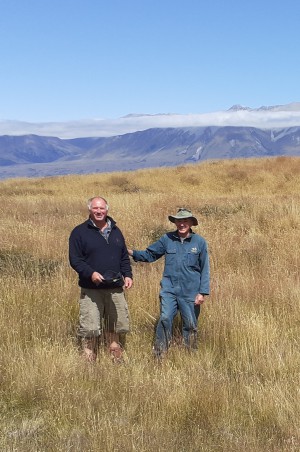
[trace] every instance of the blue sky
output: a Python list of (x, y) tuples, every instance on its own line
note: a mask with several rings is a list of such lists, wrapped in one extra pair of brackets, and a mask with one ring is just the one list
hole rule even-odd
[(64, 121), (90, 119), (118, 118), (131, 113), (156, 114), (160, 113), (197, 114), (226, 110), (234, 104), (240, 104), (255, 108), (265, 105), (278, 105), (299, 101), (300, 61), (299, 57), (300, 39), (299, 24), (300, 0), (254, 0), (250, 1), (232, 0), (54, 0), (0, 0), (0, 120), (14, 120), (32, 122)]

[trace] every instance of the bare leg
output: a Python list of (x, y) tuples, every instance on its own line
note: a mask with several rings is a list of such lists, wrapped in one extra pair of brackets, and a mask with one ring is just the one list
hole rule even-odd
[(82, 343), (83, 355), (87, 361), (92, 362), (96, 361), (97, 356), (99, 339), (98, 337), (94, 337), (92, 338), (84, 338), (82, 339)]
[(110, 332), (106, 332), (105, 334), (106, 342), (110, 356), (111, 356), (114, 362), (120, 362), (122, 361), (122, 357), (123, 351), (120, 342), (119, 334), (118, 333)]

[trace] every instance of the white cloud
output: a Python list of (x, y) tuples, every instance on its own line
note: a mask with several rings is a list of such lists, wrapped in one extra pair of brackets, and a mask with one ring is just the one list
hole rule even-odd
[(45, 136), (55, 136), (61, 138), (96, 137), (105, 137), (119, 135), (144, 130), (151, 128), (176, 127), (195, 127), (218, 126), (247, 126), (265, 129), (294, 127), (295, 126), (300, 126), (300, 103), (293, 103), (285, 106), (267, 107), (255, 110), (247, 109), (222, 111), (204, 114), (186, 114), (188, 115), (174, 114), (140, 115), (130, 115), (116, 119), (102, 119), (80, 120), (64, 122), (32, 123), (8, 120), (0, 120), (0, 135), (20, 135), (33, 134)]

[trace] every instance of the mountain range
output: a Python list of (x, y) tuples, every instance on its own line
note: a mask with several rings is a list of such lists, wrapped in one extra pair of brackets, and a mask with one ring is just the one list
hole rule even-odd
[[(133, 170), (150, 167), (173, 166), (213, 159), (222, 159), (277, 156), (300, 156), (300, 121), (299, 126), (295, 125), (291, 127), (258, 127), (226, 125), (222, 126), (213, 125), (186, 127), (156, 127), (119, 135), (102, 137), (84, 137), (65, 139), (52, 136), (45, 136), (33, 134), (21, 135), (0, 135), (0, 179), (19, 177), (39, 177), (70, 174), (81, 174)], [(274, 107), (260, 107), (259, 112), (280, 111), (279, 105)], [(248, 111), (247, 107), (233, 106), (230, 111), (239, 112)]]

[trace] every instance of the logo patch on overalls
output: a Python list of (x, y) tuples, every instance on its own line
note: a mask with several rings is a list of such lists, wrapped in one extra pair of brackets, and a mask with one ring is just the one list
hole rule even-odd
[(191, 248), (191, 253), (197, 253), (197, 249), (198, 248), (195, 247)]

